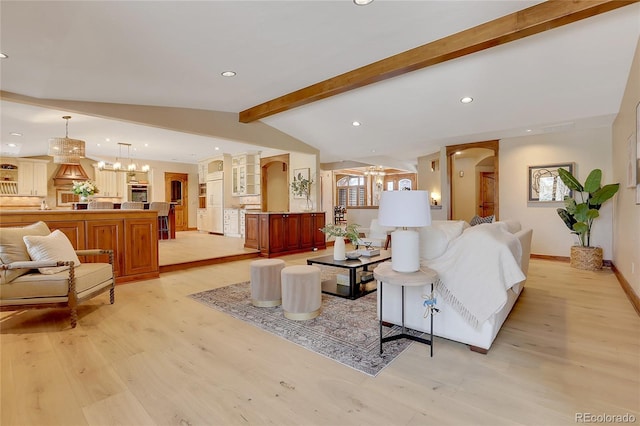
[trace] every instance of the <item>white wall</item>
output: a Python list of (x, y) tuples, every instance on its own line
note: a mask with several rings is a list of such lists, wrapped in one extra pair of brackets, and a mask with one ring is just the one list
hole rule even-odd
[[(574, 173), (582, 183), (592, 169), (599, 168), (603, 171), (603, 184), (614, 183), (615, 178), (612, 168), (612, 145), (611, 128), (602, 128), (551, 134), (545, 134), (500, 140), (499, 166), (500, 186), (500, 220), (517, 219), (525, 226), (533, 228), (532, 254), (538, 254), (569, 257), (570, 248), (577, 241), (557, 214), (556, 209), (563, 206), (563, 202), (555, 203), (528, 203), (528, 166), (574, 162), (576, 166)], [(594, 223), (592, 230), (591, 245), (603, 247), (605, 259), (612, 260), (612, 240), (614, 199), (603, 205), (600, 211), (600, 216)]]
[[(638, 132), (640, 124), (640, 117), (635, 117), (640, 100), (640, 44), (638, 44), (627, 85), (621, 105), (620, 111), (613, 125), (613, 150), (614, 180), (621, 183), (620, 189), (614, 201), (615, 205), (615, 218), (613, 256), (614, 264), (620, 273), (631, 286), (636, 295), (640, 298), (640, 204), (636, 204), (636, 191), (640, 191), (640, 185), (635, 188), (627, 188), (627, 178), (626, 174), (628, 158), (628, 142), (630, 138), (640, 144), (640, 136)], [(640, 148), (636, 157), (640, 159)], [(637, 182), (640, 182), (640, 176), (636, 176)]]

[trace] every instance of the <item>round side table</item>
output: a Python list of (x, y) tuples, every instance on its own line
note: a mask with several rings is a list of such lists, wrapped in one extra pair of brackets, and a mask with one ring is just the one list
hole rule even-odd
[[(383, 354), (382, 343), (404, 338), (426, 344), (430, 346), (430, 356), (433, 357), (433, 310), (430, 310), (430, 338), (426, 339), (406, 333), (405, 326), (405, 287), (410, 286), (420, 286), (431, 285), (431, 292), (438, 278), (437, 272), (427, 267), (422, 267), (419, 271), (408, 273), (393, 271), (391, 262), (383, 262), (373, 270), (375, 280), (380, 282), (379, 290), (380, 296), (380, 316), (379, 320), (380, 342), (380, 354)], [(383, 322), (382, 318), (383, 288), (383, 284), (402, 286), (401, 304), (402, 302), (402, 328), (401, 333), (391, 336), (383, 337), (382, 330)]]

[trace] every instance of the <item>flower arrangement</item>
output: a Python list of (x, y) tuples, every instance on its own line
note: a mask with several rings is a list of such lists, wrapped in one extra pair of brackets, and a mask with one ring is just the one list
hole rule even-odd
[(359, 239), (359, 229), (358, 231), (359, 224), (349, 224), (345, 226), (336, 225), (329, 223), (325, 227), (318, 229), (323, 233), (328, 236), (338, 237), (350, 239), (351, 243), (355, 245)]
[(85, 198), (98, 192), (99, 192), (94, 182), (88, 180), (83, 182), (77, 181), (73, 181), (72, 192)]

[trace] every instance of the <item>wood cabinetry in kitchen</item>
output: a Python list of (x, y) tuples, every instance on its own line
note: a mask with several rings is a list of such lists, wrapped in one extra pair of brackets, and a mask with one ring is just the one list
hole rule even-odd
[(246, 213), (245, 215), (245, 247), (259, 249), (262, 256), (272, 257), (281, 255), (326, 248), (326, 242), (323, 234), (317, 230), (325, 224), (325, 212), (295, 213)]
[(22, 160), (18, 160), (18, 183), (17, 187), (18, 191), (17, 195), (26, 196), (32, 196), (47, 197), (47, 165), (48, 161), (44, 160)]
[[(157, 212), (147, 210), (90, 210), (12, 211), (0, 211), (0, 226), (23, 226), (43, 220), (51, 230), (59, 229), (68, 237), (75, 249), (112, 249), (114, 253), (114, 267), (117, 283), (153, 278), (159, 277), (158, 234)], [(91, 256), (86, 259), (79, 258), (81, 262), (108, 262), (108, 255), (102, 256)]]

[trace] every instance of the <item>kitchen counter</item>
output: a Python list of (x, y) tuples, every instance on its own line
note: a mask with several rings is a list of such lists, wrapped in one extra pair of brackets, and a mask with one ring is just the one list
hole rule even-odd
[[(158, 221), (156, 212), (145, 210), (115, 210), (0, 210), (0, 227), (24, 226), (43, 220), (52, 231), (58, 229), (66, 235), (76, 250), (97, 248), (114, 250), (114, 267), (117, 283), (134, 281), (159, 277), (158, 240)], [(88, 261), (104, 262), (109, 260), (104, 256), (96, 256), (95, 258), (79, 259), (83, 262)]]

